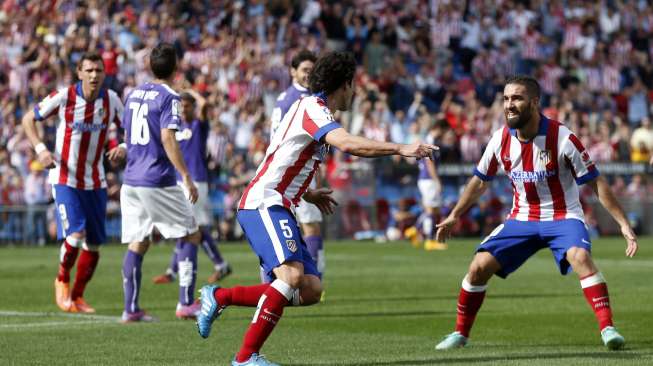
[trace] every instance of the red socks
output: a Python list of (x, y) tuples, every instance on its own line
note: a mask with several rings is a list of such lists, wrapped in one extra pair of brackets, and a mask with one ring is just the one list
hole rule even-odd
[(607, 285), (601, 273), (597, 272), (588, 276), (581, 278), (581, 285), (586, 299), (594, 312), (599, 324), (599, 329), (602, 330), (606, 327), (613, 325), (611, 308), (610, 306)]
[(82, 250), (77, 266), (75, 281), (71, 294), (71, 299), (74, 300), (83, 296), (83, 293), (86, 285), (92, 277), (99, 261), (99, 251), (94, 251)]
[(238, 286), (231, 288), (219, 288), (214, 292), (214, 296), (220, 306), (228, 306), (233, 305), (251, 307), (257, 306), (259, 299), (270, 286), (269, 282), (264, 284), (249, 286)]
[(76, 239), (72, 238), (66, 238), (63, 243), (60, 250), (60, 260), (57, 278), (60, 282), (69, 283), (70, 281), (70, 271), (74, 264), (78, 254), (79, 250), (78, 246), (80, 245), (81, 240)]
[(280, 319), (282, 315), (284, 307), (288, 304), (292, 296), (294, 290), (286, 283), (276, 278), (268, 287), (260, 298), (258, 304), (253, 320), (249, 328), (245, 334), (242, 346), (235, 358), (237, 362), (243, 362), (250, 358), (253, 353), (258, 353), (263, 344), (270, 334)]
[(487, 285), (479, 286), (472, 286), (467, 280), (467, 276), (463, 280), (458, 300), (456, 325), (455, 330), (461, 333), (463, 336), (468, 337), (476, 316), (483, 302), (485, 296)]

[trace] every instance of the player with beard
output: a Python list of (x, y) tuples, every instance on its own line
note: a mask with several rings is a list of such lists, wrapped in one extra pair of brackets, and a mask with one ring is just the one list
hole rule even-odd
[(463, 280), (458, 300), (456, 329), (435, 347), (438, 351), (466, 346), (472, 325), (485, 296), (488, 281), (495, 274), (503, 279), (516, 270), (531, 256), (541, 249), (550, 248), (561, 274), (566, 275), (572, 270), (579, 276), (581, 288), (598, 321), (603, 343), (610, 349), (622, 348), (625, 342), (614, 326), (606, 282), (590, 255), (591, 245), (579, 198), (579, 185), (588, 184), (598, 196), (600, 202), (617, 222), (627, 243), (625, 255), (633, 258), (638, 248), (636, 237), (622, 209), (578, 138), (567, 127), (539, 113), (540, 88), (536, 80), (525, 75), (509, 78), (504, 89), (504, 109), (507, 125), (494, 133), (472, 177), (457, 204), (447, 218), (438, 225), (437, 240), (442, 242), (450, 236), (451, 230), (461, 215), (469, 209), (489, 186), (500, 166), (511, 180), (514, 194), (512, 209), (506, 221), (481, 242)]

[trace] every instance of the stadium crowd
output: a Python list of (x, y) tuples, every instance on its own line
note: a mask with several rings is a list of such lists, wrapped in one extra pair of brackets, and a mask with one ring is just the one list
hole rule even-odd
[[(541, 102), (544, 114), (567, 124), (577, 134), (596, 162), (648, 162), (653, 151), (653, 41), (653, 8), (647, 1), (484, 1), (410, 0), (294, 1), (290, 0), (206, 1), (25, 1), (5, 0), (0, 11), (0, 206), (45, 205), (52, 200), (45, 175), (20, 125), (22, 115), (47, 94), (74, 81), (76, 64), (83, 51), (98, 50), (103, 57), (108, 85), (123, 98), (135, 86), (151, 78), (147, 71), (146, 58), (150, 49), (160, 41), (174, 43), (181, 61), (174, 87), (180, 90), (191, 88), (207, 98), (211, 128), (208, 141), (211, 193), (222, 239), (240, 235), (233, 219), (236, 201), (263, 157), (268, 143), (269, 119), (278, 94), (289, 85), (288, 61), (299, 50), (351, 50), (359, 63), (353, 111), (338, 117), (350, 132), (372, 138), (404, 143), (425, 139), (440, 146), (439, 163), (477, 163), (491, 133), (504, 123), (501, 93), (505, 77), (515, 73), (535, 75), (545, 92)], [(393, 224), (397, 216), (410, 210), (410, 200), (416, 193), (416, 161), (388, 158), (373, 162), (350, 157), (335, 151), (325, 164), (325, 179), (343, 201), (345, 235)], [(497, 182), (494, 195), (485, 200), (461, 228), (477, 234), (488, 229), (510, 206), (509, 188)], [(653, 187), (643, 176), (613, 178), (617, 195), (640, 198), (652, 195)], [(117, 213), (121, 167), (109, 167), (109, 215)], [(445, 206), (453, 204), (466, 177), (444, 177)], [(41, 125), (49, 147), (54, 144), (55, 119), (50, 118)], [(2, 213), (4, 240), (16, 230), (10, 213)], [(378, 204), (374, 219), (361, 210), (360, 196)], [(38, 230), (25, 230), (39, 241), (46, 235)], [(390, 202), (374, 201), (382, 195)]]

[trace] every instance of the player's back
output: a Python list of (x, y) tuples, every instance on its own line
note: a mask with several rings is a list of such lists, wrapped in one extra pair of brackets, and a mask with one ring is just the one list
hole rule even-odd
[(127, 150), (127, 165), (123, 182), (132, 186), (161, 187), (176, 185), (175, 169), (168, 158), (164, 149), (161, 138), (161, 129), (167, 129), (178, 130), (180, 122), (180, 99), (178, 94), (167, 85), (154, 83), (145, 83), (131, 92), (126, 99), (123, 120)]

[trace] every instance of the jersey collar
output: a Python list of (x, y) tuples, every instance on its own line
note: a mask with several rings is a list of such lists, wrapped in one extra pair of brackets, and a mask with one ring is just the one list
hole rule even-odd
[(309, 90), (298, 83), (294, 82), (292, 84), (295, 89), (301, 92), (306, 92)]
[(326, 104), (328, 103), (326, 93), (324, 92), (317, 92), (319, 93), (315, 93), (312, 95), (324, 101), (325, 105)]

